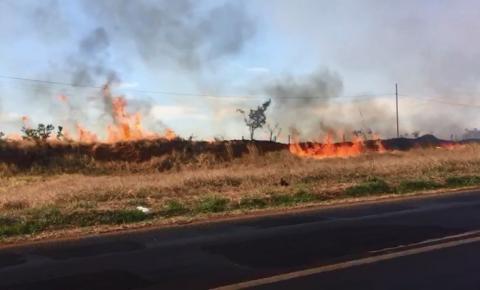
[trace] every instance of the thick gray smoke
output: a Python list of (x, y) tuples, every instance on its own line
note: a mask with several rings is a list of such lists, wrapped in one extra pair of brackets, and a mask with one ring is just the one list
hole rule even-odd
[(306, 136), (317, 136), (326, 132), (324, 123), (323, 116), (319, 115), (319, 110), (328, 107), (332, 99), (339, 97), (342, 93), (343, 89), (343, 82), (341, 78), (338, 74), (326, 69), (319, 69), (311, 73), (299, 76), (283, 75), (266, 81), (261, 86), (260, 91), (273, 99), (273, 106), (270, 118), (277, 121), (285, 131), (289, 128), (295, 128)]
[(370, 132), (389, 137), (395, 129), (393, 125), (394, 120), (393, 107), (386, 108), (385, 103), (379, 102), (374, 99), (364, 99), (359, 101), (355, 98), (344, 98), (344, 86), (342, 78), (339, 74), (331, 70), (321, 68), (307, 74), (293, 76), (288, 74), (265, 80), (259, 85), (258, 92), (269, 97), (273, 100), (268, 120), (272, 124), (278, 122), (283, 132), (294, 131), (306, 140), (320, 139), (329, 134), (336, 137), (339, 142), (343, 137), (350, 139), (355, 131)]
[[(122, 0), (86, 0), (78, 3), (79, 14), (83, 15), (88, 24), (84, 35), (71, 35), (71, 28), (65, 12), (65, 2), (54, 0), (30, 3), (32, 8), (25, 16), (32, 19), (36, 38), (52, 47), (56, 41), (67, 40), (71, 50), (66, 59), (52, 59), (52, 70), (66, 69), (71, 75), (71, 80), (74, 84), (83, 85), (98, 84), (99, 75), (109, 79), (112, 74), (122, 78), (111, 63), (113, 59), (117, 65), (119, 60), (127, 67), (132, 67), (140, 61), (154, 72), (159, 69), (177, 68), (188, 71), (195, 70), (212, 69), (225, 58), (239, 53), (256, 32), (256, 23), (240, 1), (227, 1), (211, 7), (200, 6), (199, 2), (191, 0), (160, 1), (140, 0), (136, 1)], [(26, 10), (25, 3), (13, 4), (9, 8), (13, 10)]]
[[(50, 63), (45, 71), (38, 72), (38, 78), (56, 80), (72, 83), (79, 87), (72, 89), (40, 85), (26, 86), (25, 93), (41, 106), (46, 107), (52, 115), (61, 115), (62, 108), (56, 102), (52, 103), (52, 96), (63, 94), (68, 95), (68, 116), (56, 116), (63, 122), (73, 124), (77, 121), (87, 119), (92, 109), (101, 111), (101, 116), (109, 116), (111, 109), (102, 96), (101, 90), (82, 89), (83, 86), (100, 86), (109, 81), (115, 91), (115, 84), (130, 77), (122, 74), (127, 71), (136, 72), (136, 67), (140, 66), (152, 75), (172, 71), (179, 72), (195, 84), (201, 83), (203, 74), (212, 72), (225, 61), (240, 52), (256, 32), (256, 23), (241, 1), (229, 1), (214, 3), (209, 6), (194, 0), (156, 1), (145, 0), (131, 1), (127, 0), (81, 1), (75, 4), (76, 15), (81, 15), (83, 29), (78, 29), (78, 23), (74, 23), (69, 20), (67, 11), (70, 7), (60, 0), (49, 0), (35, 3), (23, 0), (17, 3), (5, 4), (7, 8), (20, 13), (33, 24), (30, 37), (50, 48), (54, 48), (56, 43), (68, 51), (61, 51), (56, 58), (54, 54), (48, 55)], [(147, 99), (131, 102), (139, 111), (148, 112), (153, 105)], [(110, 121), (102, 117), (102, 121)]]
[(265, 84), (263, 89), (265, 94), (272, 97), (276, 102), (276, 106), (280, 109), (291, 109), (308, 110), (315, 106), (328, 103), (330, 99), (338, 97), (342, 93), (343, 87), (343, 82), (339, 75), (327, 70), (319, 70), (310, 74), (296, 77), (289, 75), (284, 75), (269, 81)]
[(66, 66), (64, 70), (71, 71), (71, 82), (76, 85), (88, 85), (95, 84), (102, 77), (105, 82), (107, 77), (109, 81), (116, 78), (116, 73), (114, 68), (109, 67), (106, 61), (108, 58), (108, 51), (110, 44), (109, 36), (104, 28), (99, 27), (90, 32), (85, 38), (81, 39), (78, 46), (78, 50), (71, 54), (68, 58), (65, 64)]
[[(401, 97), (400, 104), (400, 128), (402, 133), (415, 131), (432, 132), (447, 139), (451, 133), (462, 133), (464, 127), (479, 127), (480, 119), (473, 108), (430, 102), (425, 104), (421, 98), (437, 98), (453, 103), (478, 104), (480, 69), (480, 42), (477, 33), (480, 29), (480, 21), (478, 16), (479, 2), (471, 0), (447, 1), (417, 1), (413, 0), (397, 1), (389, 0), (341, 1), (323, 1), (300, 0), (296, 1), (277, 1), (274, 24), (288, 32), (289, 40), (302, 54), (303, 59), (322, 59), (331, 67), (338, 68), (344, 75), (346, 85), (360, 87), (359, 91), (369, 91), (381, 93), (393, 92), (394, 83), (399, 83)], [(391, 115), (394, 103), (384, 107), (383, 111)], [(395, 127), (390, 125), (387, 136), (395, 136)], [(381, 122), (387, 124), (393, 124), (390, 117)], [(365, 117), (376, 115), (366, 111)]]
[(256, 28), (254, 21), (247, 13), (240, 1), (229, 1), (205, 11), (200, 11), (197, 1), (185, 0), (167, 1), (148, 1), (110, 0), (102, 1), (88, 0), (83, 2), (86, 13), (100, 28), (103, 33), (98, 35), (107, 38), (110, 33), (115, 40), (115, 44), (134, 48), (147, 67), (164, 67), (168, 65), (175, 65), (188, 70), (197, 70), (206, 68), (207, 61), (209, 67), (223, 58), (240, 52), (248, 40), (254, 35)]

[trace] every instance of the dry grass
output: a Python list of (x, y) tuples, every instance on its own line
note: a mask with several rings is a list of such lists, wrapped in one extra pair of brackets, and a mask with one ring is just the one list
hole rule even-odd
[[(173, 165), (171, 170), (160, 172), (151, 171), (137, 172), (138, 167), (147, 165), (136, 165), (132, 173), (123, 162), (120, 170), (102, 175), (89, 175), (77, 173), (64, 173), (52, 175), (19, 174), (0, 178), (0, 216), (24, 218), (32, 215), (32, 211), (45, 208), (54, 208), (62, 213), (74, 216), (80, 212), (98, 212), (132, 210), (139, 205), (148, 207), (155, 213), (161, 213), (165, 216), (209, 212), (217, 212), (240, 207), (247, 209), (304, 202), (339, 198), (361, 194), (380, 194), (390, 190), (399, 193), (445, 187), (457, 187), (480, 184), (480, 180), (469, 178), (480, 172), (480, 145), (464, 145), (453, 150), (435, 148), (410, 150), (405, 152), (372, 153), (353, 158), (337, 158), (318, 160), (297, 158), (286, 151), (271, 152), (266, 154), (260, 154), (254, 149), (249, 149), (250, 154), (223, 162), (212, 162), (212, 158), (203, 155), (204, 163), (200, 162), (191, 163), (188, 167)], [(468, 181), (451, 179), (466, 176)], [(287, 182), (288, 186), (280, 184), (281, 179)], [(179, 157), (175, 160), (183, 160)]]

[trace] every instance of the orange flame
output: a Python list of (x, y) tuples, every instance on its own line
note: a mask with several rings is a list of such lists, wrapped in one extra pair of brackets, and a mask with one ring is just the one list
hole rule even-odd
[(93, 143), (98, 141), (97, 135), (91, 132), (79, 124), (77, 124), (76, 127), (78, 136), (78, 140), (79, 142), (88, 143)]
[[(335, 143), (332, 134), (328, 134), (322, 143), (302, 144), (298, 141), (298, 137), (293, 143), (289, 145), (289, 151), (293, 154), (300, 157), (306, 157), (316, 159), (320, 159), (332, 157), (350, 157), (360, 155), (368, 150), (366, 145), (364, 139), (358, 136), (354, 136), (351, 142)], [(379, 138), (378, 137), (375, 141), (375, 151), (381, 153), (386, 151)]]
[[(110, 83), (106, 83), (103, 88), (102, 91), (105, 104), (109, 110), (113, 120), (112, 124), (107, 125), (106, 132), (106, 138), (103, 142), (112, 143), (124, 141), (132, 141), (146, 139), (164, 138), (168, 140), (172, 140), (177, 137), (173, 130), (169, 129), (166, 129), (163, 135), (145, 130), (142, 125), (142, 117), (139, 112), (132, 114), (128, 113), (126, 109), (127, 105), (126, 99), (122, 96), (114, 97), (111, 92)], [(77, 141), (87, 143), (102, 142), (95, 133), (92, 132), (79, 123), (75, 124), (77, 135)], [(69, 98), (65, 95), (58, 95), (58, 100), (65, 104), (69, 105)], [(27, 124), (28, 118), (26, 117), (22, 117), (24, 124)], [(68, 136), (64, 134), (66, 139), (71, 140), (69, 133)]]

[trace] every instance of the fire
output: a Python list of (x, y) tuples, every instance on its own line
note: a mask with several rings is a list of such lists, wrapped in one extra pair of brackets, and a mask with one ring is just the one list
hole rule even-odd
[(125, 98), (121, 96), (115, 97), (111, 96), (110, 85), (105, 85), (103, 90), (104, 98), (107, 102), (110, 102), (112, 119), (113, 119), (113, 124), (108, 125), (107, 130), (107, 142), (112, 143), (123, 141), (128, 141), (146, 139), (165, 138), (172, 141), (176, 136), (172, 129), (166, 129), (165, 133), (163, 136), (157, 133), (150, 132), (144, 129), (142, 125), (142, 116), (140, 112), (138, 112), (131, 114), (126, 111), (127, 102)]
[(289, 151), (296, 156), (305, 157), (316, 159), (320, 159), (332, 157), (350, 157), (359, 155), (367, 151), (372, 150), (381, 153), (386, 151), (379, 138), (375, 138), (373, 145), (374, 149), (369, 149), (364, 139), (359, 136), (354, 136), (351, 142), (334, 143), (334, 138), (332, 134), (328, 134), (322, 143), (314, 143), (310, 144), (306, 143), (300, 143), (297, 138), (294, 143), (289, 145)]
[[(177, 137), (173, 130), (167, 128), (163, 134), (151, 132), (143, 128), (142, 123), (142, 116), (140, 112), (130, 113), (127, 110), (127, 100), (122, 96), (114, 96), (112, 95), (110, 83), (107, 83), (102, 90), (104, 104), (107, 112), (111, 116), (113, 123), (106, 125), (106, 139), (102, 140), (94, 133), (79, 123), (75, 124), (76, 134), (76, 139), (71, 137), (66, 130), (64, 135), (66, 140), (73, 140), (85, 143), (92, 143), (99, 142), (112, 143), (124, 141), (134, 141), (138, 140), (164, 138), (168, 140), (172, 140)], [(58, 100), (70, 107), (71, 107), (68, 96), (62, 94), (58, 96)], [(28, 121), (28, 117), (21, 118), (26, 125)]]
[(174, 131), (168, 128), (165, 131), (164, 137), (168, 140), (172, 140), (176, 138), (176, 135)]
[(88, 143), (94, 143), (98, 141), (97, 135), (96, 134), (91, 132), (87, 129), (82, 126), (83, 125), (77, 124), (76, 127), (78, 135), (78, 140), (79, 142)]
[(438, 146), (436, 148), (446, 149), (449, 150), (453, 150), (457, 148), (463, 147), (463, 145), (457, 143), (449, 142), (444, 142), (446, 143), (442, 143)]

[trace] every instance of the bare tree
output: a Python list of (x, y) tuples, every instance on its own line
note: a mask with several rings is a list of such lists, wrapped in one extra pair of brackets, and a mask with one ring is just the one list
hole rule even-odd
[(274, 123), (276, 124), (273, 126), (269, 123), (267, 123), (266, 126), (267, 126), (267, 130), (269, 134), (269, 139), (272, 143), (272, 141), (277, 141), (277, 139), (280, 135), (282, 129), (280, 128), (278, 123)]
[(266, 121), (266, 117), (265, 113), (267, 109), (271, 103), (271, 99), (268, 100), (268, 101), (257, 107), (257, 109), (251, 109), (247, 117), (245, 110), (241, 109), (237, 109), (237, 111), (244, 115), (244, 120), (246, 125), (249, 129), (250, 133), (250, 139), (254, 141), (254, 134), (256, 129), (261, 128), (265, 125)]

